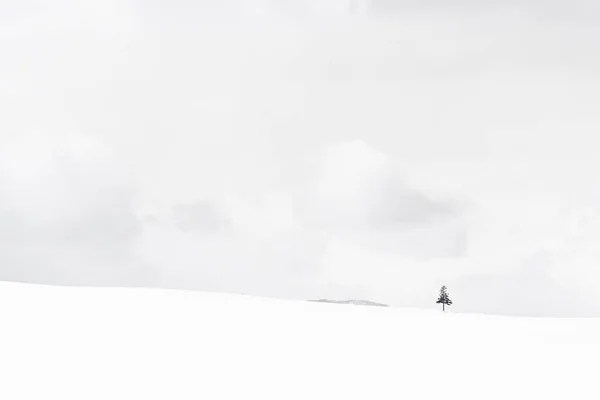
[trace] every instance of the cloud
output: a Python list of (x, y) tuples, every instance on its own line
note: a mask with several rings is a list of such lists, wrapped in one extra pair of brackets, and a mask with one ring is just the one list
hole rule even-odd
[(179, 205), (173, 207), (173, 214), (172, 218), (177, 226), (184, 231), (200, 231), (209, 234), (215, 234), (229, 227), (229, 222), (226, 217), (216, 204), (206, 201), (191, 204)]
[(76, 283), (93, 283), (116, 282), (124, 272), (118, 268), (128, 259), (129, 244), (139, 229), (139, 225), (130, 207), (131, 193), (127, 181), (121, 176), (122, 171), (105, 148), (95, 141), (88, 138), (66, 135), (61, 139), (40, 135), (23, 135), (16, 139), (3, 142), (0, 148), (0, 235), (5, 246), (1, 254), (3, 261), (1, 277), (5, 279), (41, 282)]
[(322, 244), (307, 232), (294, 226), (285, 195), (272, 195), (261, 209), (247, 202), (207, 201), (172, 206), (167, 213), (156, 212), (145, 218), (148, 214), (135, 208), (137, 194), (135, 183), (126, 178), (128, 170), (103, 143), (85, 135), (19, 135), (16, 139), (4, 140), (0, 149), (0, 236), (2, 243), (0, 279), (64, 285), (110, 285), (172, 287), (248, 293), (263, 295), (301, 297), (316, 294), (310, 285), (319, 264)]
[[(3, 143), (0, 156), (2, 192), (0, 208), (3, 224), (2, 235), (10, 250), (3, 252), (4, 266), (0, 278), (44, 283), (175, 287), (305, 298), (314, 297), (329, 291), (338, 295), (364, 293), (365, 289), (343, 279), (326, 279), (327, 255), (335, 240), (349, 240), (374, 251), (386, 251), (405, 256), (453, 256), (460, 252), (461, 210), (443, 202), (433, 201), (389, 178), (392, 168), (388, 158), (361, 142), (341, 143), (328, 150), (320, 176), (303, 207), (300, 199), (281, 191), (263, 195), (256, 204), (248, 198), (218, 198), (185, 204), (174, 204), (165, 211), (145, 212), (135, 206), (140, 195), (125, 166), (102, 142), (83, 135), (26, 135)], [(427, 237), (428, 246), (420, 245), (417, 241)], [(398, 186), (393, 190), (386, 190), (394, 181)], [(410, 211), (397, 211), (406, 206)]]
[[(184, 288), (243, 293), (267, 296), (302, 298), (311, 298), (319, 292), (314, 281), (320, 270), (324, 244), (317, 235), (286, 219), (284, 214), (286, 197), (278, 194), (262, 208), (253, 206), (250, 202), (219, 202), (220, 212), (214, 213), (214, 206), (204, 204), (200, 207), (184, 207), (186, 213), (181, 213), (182, 206), (174, 206), (176, 212), (145, 224), (142, 233), (134, 245), (132, 262), (146, 269), (150, 280), (144, 283), (151, 286)], [(181, 229), (182, 222), (187, 229)]]
[(455, 294), (455, 300), (461, 303), (461, 312), (486, 313), (525, 316), (550, 317), (586, 317), (596, 314), (595, 307), (597, 300), (587, 292), (583, 292), (564, 283), (554, 277), (552, 269), (556, 267), (554, 258), (550, 257), (544, 261), (549, 263), (540, 268), (526, 265), (513, 271), (493, 274), (482, 273), (464, 276), (451, 283)]
[[(598, 315), (597, 310), (600, 298), (594, 286), (600, 276), (596, 266), (599, 255), (597, 243), (600, 238), (600, 221), (598, 209), (590, 207), (573, 209), (569, 207), (557, 208), (539, 201), (531, 210), (522, 210), (530, 214), (528, 219), (515, 211), (515, 216), (505, 216), (509, 226), (513, 224), (519, 229), (495, 227), (496, 235), (482, 238), (490, 247), (483, 247), (483, 253), (470, 255), (477, 264), (469, 271), (446, 279), (448, 285), (454, 287), (457, 300), (463, 312), (494, 313), (510, 315), (557, 317), (586, 317)], [(505, 233), (513, 238), (501, 237)]]
[(328, 149), (324, 158), (323, 172), (318, 182), (316, 192), (307, 218), (316, 226), (338, 235), (350, 237), (370, 247), (402, 254), (425, 257), (461, 256), (465, 251), (466, 229), (466, 216), (464, 206), (454, 199), (439, 199), (411, 188), (402, 178), (400, 173), (388, 156), (372, 149), (364, 142), (358, 140), (339, 144)]

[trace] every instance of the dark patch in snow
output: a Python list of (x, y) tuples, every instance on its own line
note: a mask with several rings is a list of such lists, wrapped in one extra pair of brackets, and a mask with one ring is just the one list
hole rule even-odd
[(347, 304), (363, 306), (370, 306), (389, 307), (388, 305), (374, 302), (366, 300), (336, 300), (321, 299), (317, 300), (310, 300), (308, 301), (315, 302), (329, 303), (338, 304)]

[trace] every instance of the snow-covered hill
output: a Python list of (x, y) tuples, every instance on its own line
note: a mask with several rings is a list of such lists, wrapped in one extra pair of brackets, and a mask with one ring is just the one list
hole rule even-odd
[(600, 320), (507, 318), (376, 307), (341, 307), (331, 304), (271, 300), (241, 296), (164, 290), (132, 289), (68, 288), (3, 283), (0, 288), (0, 398), (13, 400), (30, 399), (92, 400), (211, 399), (309, 400), (320, 399), (411, 399), (467, 400), (472, 399), (598, 399), (600, 394), (597, 364), (600, 354)]

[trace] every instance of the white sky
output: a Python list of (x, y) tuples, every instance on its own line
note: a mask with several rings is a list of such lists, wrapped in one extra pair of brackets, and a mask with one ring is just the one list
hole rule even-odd
[(600, 79), (599, 8), (591, 1), (516, 2), (427, 2), (373, 0), (350, 7), (348, 1), (96, 1), (0, 1), (0, 251), (0, 279), (67, 284), (170, 286), (298, 298), (366, 298), (400, 306), (433, 307), (439, 286), (447, 284), (456, 311), (565, 316), (600, 316), (600, 296), (595, 290), (600, 232), (597, 142)]

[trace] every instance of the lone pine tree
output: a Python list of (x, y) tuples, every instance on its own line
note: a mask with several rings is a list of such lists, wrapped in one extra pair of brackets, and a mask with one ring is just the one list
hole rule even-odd
[(436, 303), (438, 304), (442, 304), (443, 308), (443, 311), (445, 311), (445, 306), (448, 305), (448, 306), (452, 305), (452, 301), (449, 297), (446, 286), (442, 286), (440, 290), (440, 294), (438, 299)]

